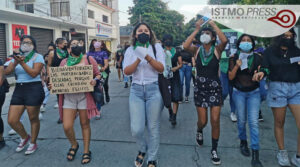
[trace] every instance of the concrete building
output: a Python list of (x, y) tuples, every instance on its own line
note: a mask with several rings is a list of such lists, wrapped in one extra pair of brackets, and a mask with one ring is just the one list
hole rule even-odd
[(21, 35), (25, 34), (32, 35), (36, 39), (38, 52), (42, 54), (45, 54), (47, 50), (47, 45), (59, 37), (65, 37), (68, 39), (74, 38), (83, 40), (87, 44), (87, 28), (94, 28), (87, 25), (87, 1), (85, 0), (35, 0), (0, 0), (0, 58), (5, 59), (8, 55), (12, 54), (14, 48), (18, 48), (20, 45), (19, 41)]
[(89, 46), (91, 40), (94, 39), (105, 42), (105, 43), (107, 47), (113, 54), (116, 52), (118, 44), (120, 43), (119, 21), (118, 4), (118, 0), (89, 0), (87, 5), (88, 13), (88, 17), (87, 22), (89, 27), (93, 27), (94, 28), (88, 30), (88, 36)]
[(123, 47), (126, 42), (129, 44), (131, 44), (131, 36), (133, 29), (133, 27), (131, 26), (121, 26), (120, 29), (120, 43)]

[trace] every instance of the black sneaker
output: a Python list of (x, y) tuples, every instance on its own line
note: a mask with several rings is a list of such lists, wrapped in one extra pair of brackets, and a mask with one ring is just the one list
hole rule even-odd
[(202, 146), (203, 144), (203, 132), (201, 132), (197, 131), (196, 137), (196, 141), (199, 146)]
[(175, 126), (177, 124), (176, 120), (176, 116), (177, 114), (172, 113), (171, 118), (171, 122), (172, 126)]
[(246, 156), (250, 156), (250, 149), (249, 151), (247, 140), (241, 140), (240, 145), (240, 150), (242, 155)]
[(61, 124), (62, 122), (63, 121), (59, 118), (57, 122), (57, 124)]
[(126, 81), (124, 88), (128, 88), (128, 83)]
[(106, 95), (106, 103), (109, 103), (110, 101), (110, 96), (108, 95)]
[(152, 166), (157, 167), (158, 163), (157, 161), (148, 161), (147, 167)]
[(171, 109), (169, 109), (169, 121), (173, 120), (172, 119), (173, 110)]
[(218, 155), (216, 150), (212, 150), (211, 153), (211, 160), (214, 165), (220, 165), (221, 163), (221, 161)]
[(189, 101), (188, 97), (185, 97), (185, 103), (189, 103)]
[(259, 120), (258, 118), (259, 122), (263, 122), (264, 120), (260, 109), (259, 114)]
[(0, 141), (0, 151), (4, 146), (5, 148), (6, 143), (5, 145), (5, 140), (1, 140), (3, 141)]

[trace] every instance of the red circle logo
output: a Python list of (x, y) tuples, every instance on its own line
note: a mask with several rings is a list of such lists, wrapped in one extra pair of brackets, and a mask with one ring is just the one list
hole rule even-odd
[(267, 20), (275, 23), (280, 26), (284, 28), (288, 28), (293, 27), (296, 22), (296, 15), (290, 10), (281, 10), (280, 13), (279, 11), (275, 17), (272, 17), (268, 19)]

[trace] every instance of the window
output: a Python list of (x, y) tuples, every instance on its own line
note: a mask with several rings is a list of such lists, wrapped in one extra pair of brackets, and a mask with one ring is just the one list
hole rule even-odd
[(94, 11), (90, 10), (88, 10), (88, 18), (94, 19)]
[(34, 8), (33, 4), (16, 4), (16, 10), (17, 10), (30, 13), (34, 13)]
[(69, 16), (70, 16), (70, 5), (69, 1), (65, 1), (61, 2), (51, 2), (50, 4), (51, 12), (51, 16), (54, 17)]
[(112, 8), (112, 1), (110, 0), (98, 0), (98, 2), (102, 3), (102, 4), (107, 6), (111, 8)]
[(104, 15), (103, 16), (103, 22), (105, 23), (109, 23), (108, 20), (108, 16)]

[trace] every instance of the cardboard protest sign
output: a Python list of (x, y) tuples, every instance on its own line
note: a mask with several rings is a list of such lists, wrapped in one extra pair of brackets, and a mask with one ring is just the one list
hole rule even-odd
[(50, 82), (52, 85), (51, 94), (59, 94), (76, 93), (87, 92), (91, 92), (95, 89), (94, 88), (90, 83), (92, 79), (93, 81), (93, 69), (92, 65), (89, 65), (85, 66), (73, 66), (55, 67), (51, 67), (49, 77), (50, 75)]

